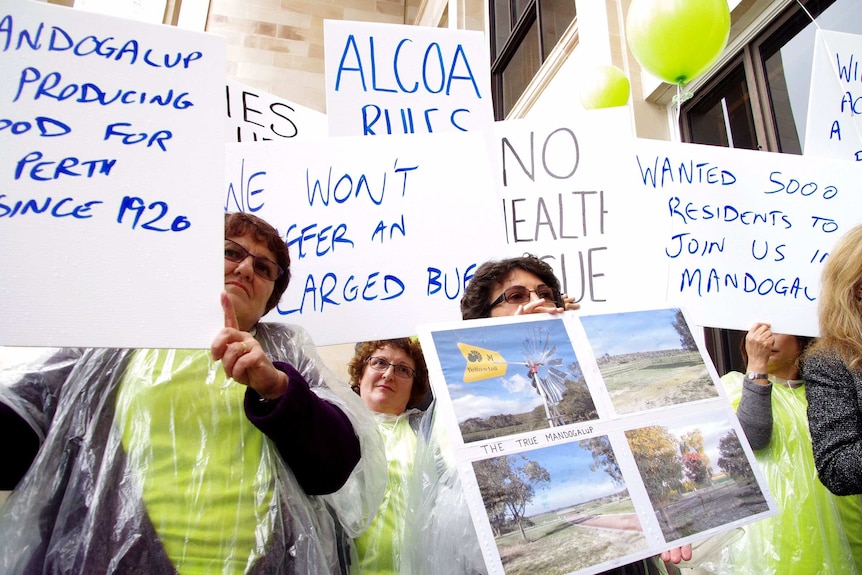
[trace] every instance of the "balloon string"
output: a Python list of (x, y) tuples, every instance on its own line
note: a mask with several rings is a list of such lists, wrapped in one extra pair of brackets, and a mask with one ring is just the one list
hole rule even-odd
[(681, 114), (681, 104), (693, 97), (693, 93), (687, 90), (683, 90), (683, 83), (679, 81), (676, 85), (676, 94), (672, 99), (672, 104), (674, 105), (675, 109), (676, 124), (678, 133), (678, 141), (682, 141), (680, 120)]
[(808, 16), (811, 21), (815, 26), (815, 27), (819, 29), (820, 27), (816, 20), (811, 14), (808, 10), (803, 4), (801, 0), (797, 0), (798, 5), (799, 5), (803, 12)]

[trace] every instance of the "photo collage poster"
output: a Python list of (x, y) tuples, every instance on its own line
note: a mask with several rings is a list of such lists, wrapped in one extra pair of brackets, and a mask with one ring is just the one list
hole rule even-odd
[(489, 573), (594, 574), (686, 544), (724, 536), (741, 525), (775, 514), (775, 506), (707, 353), (691, 334), (684, 310), (672, 308), (589, 315), (578, 314), (513, 316), (420, 326), (419, 332), (438, 409), (457, 422), (451, 429), (457, 463)]

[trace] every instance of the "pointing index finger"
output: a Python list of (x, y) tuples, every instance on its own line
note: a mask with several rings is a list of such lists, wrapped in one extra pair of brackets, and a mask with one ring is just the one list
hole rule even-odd
[(225, 291), (221, 292), (221, 302), (224, 313), (224, 327), (229, 328), (238, 329), (238, 322), (232, 302)]

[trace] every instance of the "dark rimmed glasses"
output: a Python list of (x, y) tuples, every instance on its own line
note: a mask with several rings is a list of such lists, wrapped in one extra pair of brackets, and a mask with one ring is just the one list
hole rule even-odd
[(384, 372), (391, 366), (392, 366), (394, 374), (399, 378), (406, 379), (412, 378), (416, 373), (414, 369), (404, 364), (395, 364), (389, 362), (383, 358), (375, 356), (371, 356), (365, 360), (368, 365), (377, 371)]
[(530, 293), (535, 293), (540, 298), (550, 302), (556, 302), (556, 293), (554, 289), (544, 284), (540, 284), (533, 290), (529, 289), (524, 286), (513, 286), (507, 289), (495, 300), (491, 303), (491, 307), (495, 307), (505, 301), (506, 302), (515, 305), (520, 305), (529, 303), (530, 299)]
[(254, 255), (249, 252), (239, 244), (231, 240), (225, 239), (225, 247), (224, 256), (226, 260), (239, 264), (247, 258), (252, 256), (253, 264), (253, 269), (255, 274), (269, 281), (276, 281), (285, 271), (276, 263), (264, 257)]

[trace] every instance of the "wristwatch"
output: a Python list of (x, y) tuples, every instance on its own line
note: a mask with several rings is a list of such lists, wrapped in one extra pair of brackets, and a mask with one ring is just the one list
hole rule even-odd
[(768, 374), (764, 373), (748, 372), (745, 377), (751, 380), (757, 380), (759, 379), (768, 380)]

